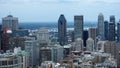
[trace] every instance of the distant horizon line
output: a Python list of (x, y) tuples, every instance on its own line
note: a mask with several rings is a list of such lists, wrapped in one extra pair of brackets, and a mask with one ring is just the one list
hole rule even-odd
[[(59, 23), (54, 21), (52, 22), (40, 22), (36, 21), (38, 22), (32, 21), (33, 22), (25, 21), (21, 21), (17, 23)], [(98, 21), (83, 21), (85, 22), (89, 23), (87, 22), (92, 23), (96, 23)], [(69, 21), (66, 23), (70, 22), (68, 23), (74, 23), (74, 21), (72, 22), (73, 21)], [(2, 23), (1, 21), (0, 23)]]

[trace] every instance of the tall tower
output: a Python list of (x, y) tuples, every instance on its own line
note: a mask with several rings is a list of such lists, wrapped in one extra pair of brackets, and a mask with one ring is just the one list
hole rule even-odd
[(104, 25), (105, 29), (104, 27), (105, 36), (105, 40), (108, 40), (108, 29), (109, 25), (108, 21), (104, 21)]
[(58, 21), (58, 43), (59, 41), (60, 45), (64, 45), (65, 44), (67, 40), (66, 39), (66, 24), (67, 22), (63, 14), (61, 14)]
[(120, 19), (119, 22), (117, 24), (117, 41), (120, 42)]
[(11, 28), (13, 30), (17, 30), (18, 28), (18, 18), (11, 16), (13, 15), (9, 15), (6, 17), (2, 18), (2, 29), (7, 28)]
[(104, 17), (102, 13), (101, 12), (98, 16), (98, 36), (100, 36), (102, 41), (103, 39), (104, 41), (104, 33), (105, 35), (104, 30)]
[(115, 31), (116, 33), (115, 28), (115, 16), (111, 15), (110, 17), (109, 30), (109, 41), (115, 41)]
[(80, 16), (74, 16), (74, 31), (75, 33), (74, 32), (75, 38), (75, 39), (79, 38), (83, 39), (83, 15), (78, 15)]

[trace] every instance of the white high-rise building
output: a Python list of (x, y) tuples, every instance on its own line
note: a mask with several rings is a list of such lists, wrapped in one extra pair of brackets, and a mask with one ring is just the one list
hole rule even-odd
[(104, 33), (105, 35), (104, 31), (105, 33), (104, 28), (104, 17), (102, 13), (101, 12), (98, 16), (98, 35), (102, 41), (103, 40), (105, 39), (104, 35), (105, 37)]
[(19, 28), (18, 23), (18, 18), (16, 17), (11, 16), (13, 15), (9, 15), (6, 17), (2, 18), (2, 29), (7, 28), (11, 28), (13, 30), (17, 30)]

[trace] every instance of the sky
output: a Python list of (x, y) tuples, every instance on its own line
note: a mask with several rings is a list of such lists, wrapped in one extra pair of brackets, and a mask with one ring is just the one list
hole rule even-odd
[(103, 13), (103, 14), (105, 18), (105, 20), (109, 20), (109, 16), (111, 15), (115, 15), (116, 19), (116, 21), (119, 21), (120, 17), (120, 0), (0, 0), (0, 20), (1, 22), (1, 18), (5, 17), (10, 14), (14, 16), (14, 17), (18, 17), (20, 22), (57, 22), (60, 15), (60, 14), (64, 14), (65, 17), (68, 22), (73, 22), (74, 20), (74, 15), (84, 15), (84, 21), (95, 21), (96, 23), (97, 19), (99, 13)]

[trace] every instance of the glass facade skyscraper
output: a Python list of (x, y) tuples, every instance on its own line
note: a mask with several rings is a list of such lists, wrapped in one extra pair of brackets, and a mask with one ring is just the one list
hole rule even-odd
[(105, 35), (104, 30), (104, 17), (102, 13), (101, 12), (98, 16), (98, 36), (100, 36), (100, 39), (103, 40), (104, 40), (104, 33)]
[(108, 40), (108, 31), (109, 25), (108, 21), (104, 21), (104, 28), (105, 26), (104, 30), (105, 36), (105, 40)]
[(110, 17), (109, 30), (109, 41), (115, 41), (116, 40), (115, 35), (116, 37), (115, 25), (115, 17), (116, 16), (112, 15)]
[(74, 35), (75, 39), (79, 38), (83, 39), (83, 15), (77, 15), (79, 16), (74, 16)]
[(117, 24), (117, 41), (120, 42), (120, 19), (119, 22)]
[(61, 14), (58, 21), (58, 41), (60, 44), (61, 45), (65, 45), (66, 41), (67, 43), (66, 34), (66, 28), (67, 30), (66, 26), (67, 22), (63, 14)]

